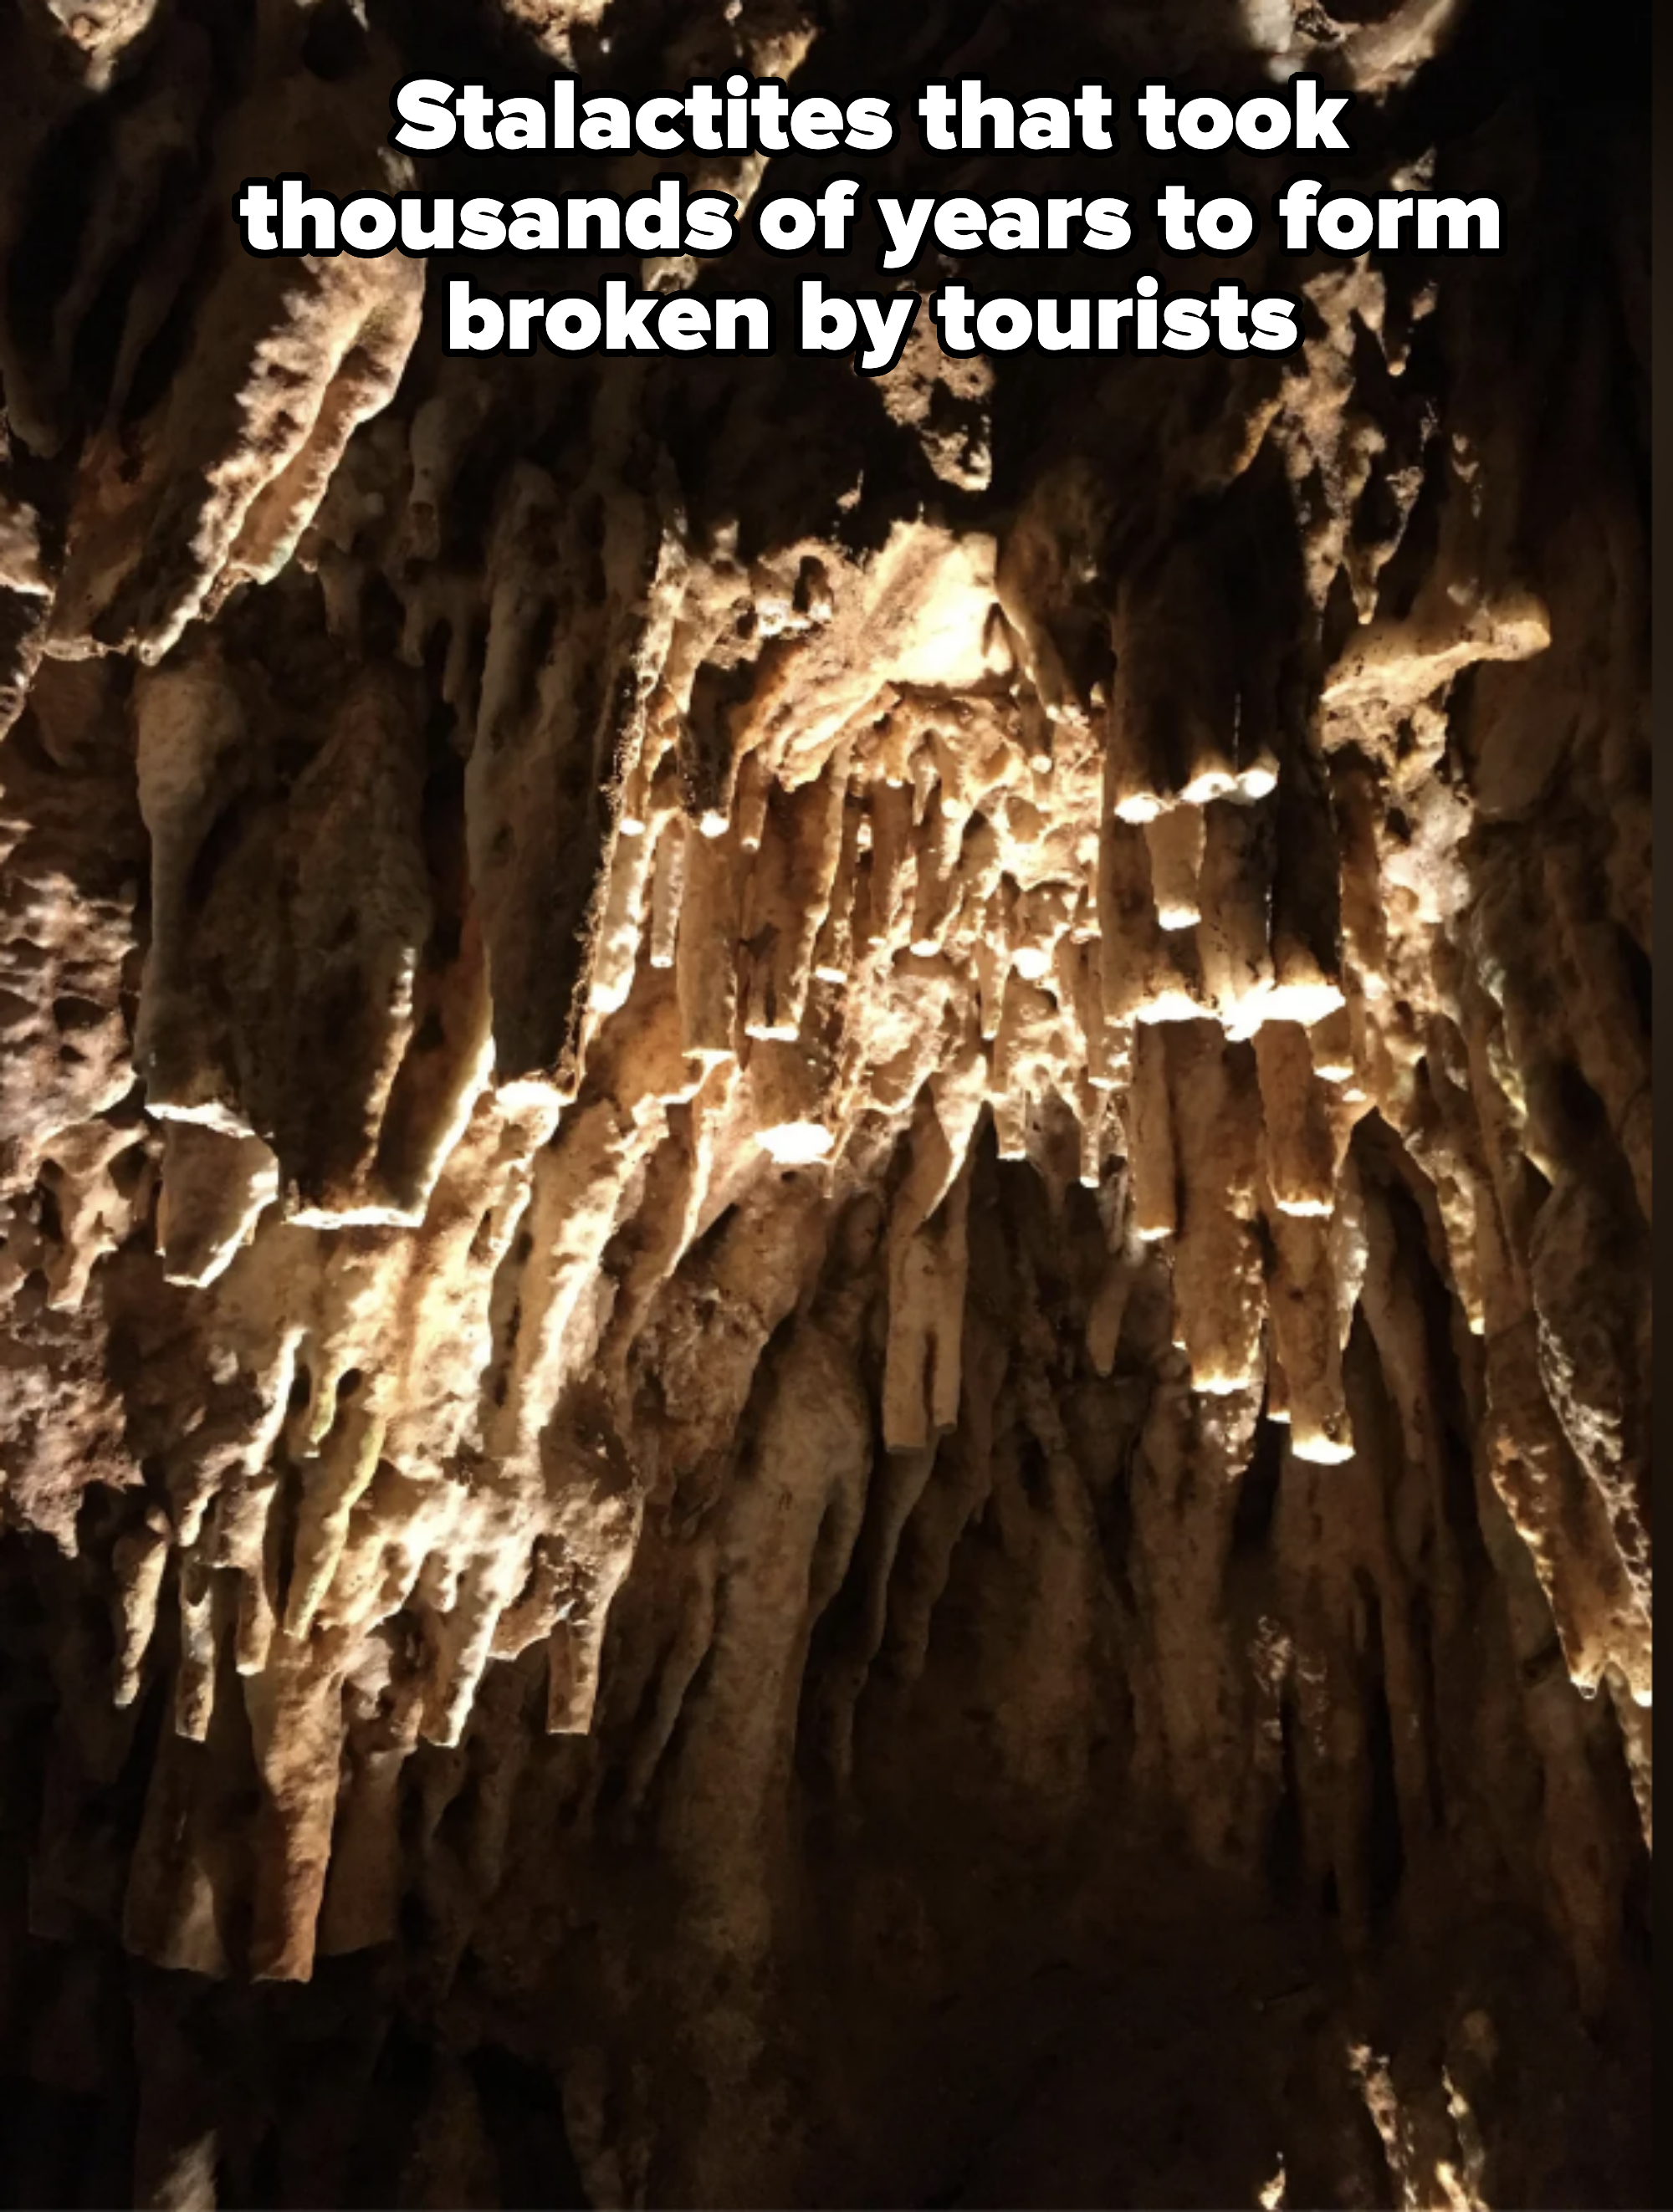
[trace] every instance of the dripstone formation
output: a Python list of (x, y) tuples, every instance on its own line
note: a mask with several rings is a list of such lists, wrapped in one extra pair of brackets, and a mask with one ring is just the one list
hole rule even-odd
[[(1599, 2205), (1649, 2202), (1650, 1523), (1647, 11), (1497, 0), (16, 0), (0, 40), (0, 2200), (32, 2205)], [(1358, 97), (1333, 183), (1496, 197), (1499, 254), (1280, 257), (1271, 237), (1209, 270), (1303, 302), (1296, 353), (943, 357), (925, 313), (897, 368), (870, 380), (836, 360), (449, 356), (444, 259), (247, 257), (231, 211), (243, 179), (298, 172), (325, 190), (636, 191), (652, 161), (393, 153), (389, 88), (415, 72), (538, 92), (566, 68), (633, 96), (734, 69), (895, 102), (897, 147), (863, 166), (870, 191), (1121, 193), (1143, 215), (1166, 173), (1268, 207), (1293, 161), (1222, 155), (929, 155), (912, 125), (922, 80), (1249, 92), (1304, 68)], [(744, 242), (722, 259), (474, 258), (478, 289), (761, 291), (788, 317), (808, 269)], [(823, 264), (831, 286), (1112, 290), (1154, 255), (948, 258), (934, 244), (901, 279)], [(819, 188), (827, 162), (690, 155), (661, 165), (739, 198)]]

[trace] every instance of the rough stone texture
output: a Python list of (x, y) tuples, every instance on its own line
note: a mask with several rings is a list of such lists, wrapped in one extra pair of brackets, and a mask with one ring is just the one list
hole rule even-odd
[[(25, 2204), (1599, 2204), (1647, 2202), (1650, 1718), (1646, 15), (1492, 0), (889, 8), (871, 0), (492, 0), (492, 5), (29, 2), (0, 24), (0, 2199)], [(1303, 65), (1359, 92), (1350, 178), (1500, 195), (1502, 256), (1251, 266), (1307, 302), (1298, 356), (946, 363), (922, 337), (874, 383), (836, 363), (452, 359), (419, 264), (246, 259), (228, 216), (239, 178), (295, 167), (343, 192), (388, 177), (386, 88), (419, 69), (535, 86), (555, 62), (628, 90), (741, 66), (909, 97), (923, 76), (1250, 88)], [(907, 145), (867, 175), (882, 190), (1017, 190), (1013, 167), (922, 159)], [(1062, 286), (1060, 265), (985, 258), (967, 281), (1023, 295)], [(1265, 204), (1282, 162), (1177, 163)], [(599, 270), (520, 260), (478, 281), (557, 291)], [(786, 296), (797, 271), (740, 247), (724, 280)], [(1159, 167), (1120, 152), (1092, 188), (1145, 195)], [(1086, 189), (1086, 162), (1049, 157), (1027, 190)], [(530, 157), (527, 190), (599, 182)], [(747, 198), (762, 162), (701, 172)]]

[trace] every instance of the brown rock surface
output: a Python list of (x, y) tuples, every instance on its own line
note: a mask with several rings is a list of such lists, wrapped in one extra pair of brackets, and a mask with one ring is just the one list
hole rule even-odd
[[(1651, 1753), (1649, 799), (1645, 10), (1445, 0), (885, 7), (874, 0), (29, 0), (0, 37), (0, 2203), (46, 2205), (1621, 2204), (1648, 2202)], [(1357, 94), (1351, 181), (1497, 193), (1507, 240), (1498, 257), (1250, 259), (1305, 305), (1293, 356), (941, 358), (924, 329), (887, 377), (796, 357), (636, 362), (447, 356), (439, 272), (405, 259), (246, 258), (228, 216), (241, 178), (295, 169), (338, 192), (392, 185), (387, 88), (421, 70), (532, 88), (557, 65), (630, 93), (740, 67), (910, 99), (924, 76), (1250, 89), (1303, 66)], [(1013, 164), (920, 156), (905, 132), (878, 190), (1014, 191)], [(1025, 189), (1147, 193), (1157, 176), (1124, 150), (1034, 161)], [(723, 264), (659, 261), (647, 282), (788, 295), (798, 270), (743, 245)], [(1237, 153), (1179, 167), (1264, 206), (1287, 166)], [(1025, 295), (1062, 283), (1051, 257), (969, 259), (964, 281)], [(790, 155), (702, 173), (744, 199), (820, 173)], [(575, 289), (607, 265), (520, 258), (479, 282)], [(597, 169), (526, 156), (530, 190), (598, 186)], [(420, 162), (423, 189), (468, 190), (478, 167)], [(952, 267), (932, 251), (896, 281), (927, 294)]]

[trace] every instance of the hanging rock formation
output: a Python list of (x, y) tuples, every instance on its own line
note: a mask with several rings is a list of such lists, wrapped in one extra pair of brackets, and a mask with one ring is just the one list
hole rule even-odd
[[(1600, 2204), (1648, 2202), (1650, 937), (1646, 23), (1495, 0), (884, 8), (873, 0), (27, 2), (0, 25), (0, 2201), (27, 2204)], [(1501, 254), (1278, 259), (1267, 236), (1232, 273), (1305, 302), (1293, 356), (942, 357), (925, 325), (886, 377), (822, 361), (449, 356), (443, 265), (244, 255), (228, 210), (243, 177), (302, 170), (317, 187), (466, 190), (481, 164), (391, 152), (388, 88), (420, 70), (537, 89), (555, 66), (629, 92), (739, 68), (911, 101), (923, 77), (1253, 89), (1304, 67), (1358, 94), (1346, 184), (1496, 194)], [(482, 288), (580, 289), (601, 274), (788, 296), (800, 268), (742, 245), (725, 263), (475, 262)], [(909, 131), (867, 181), (896, 191), (1020, 190), (1002, 157), (922, 155)], [(1057, 289), (1060, 258), (946, 260), (931, 246), (902, 285)], [(686, 167), (742, 200), (824, 173), (796, 155)], [(1286, 164), (1234, 149), (1177, 168), (1266, 208)], [(530, 190), (632, 189), (635, 167), (523, 156)], [(1159, 169), (1125, 140), (1092, 186), (1145, 202)], [(1029, 191), (1087, 189), (1088, 156), (1030, 157)]]

